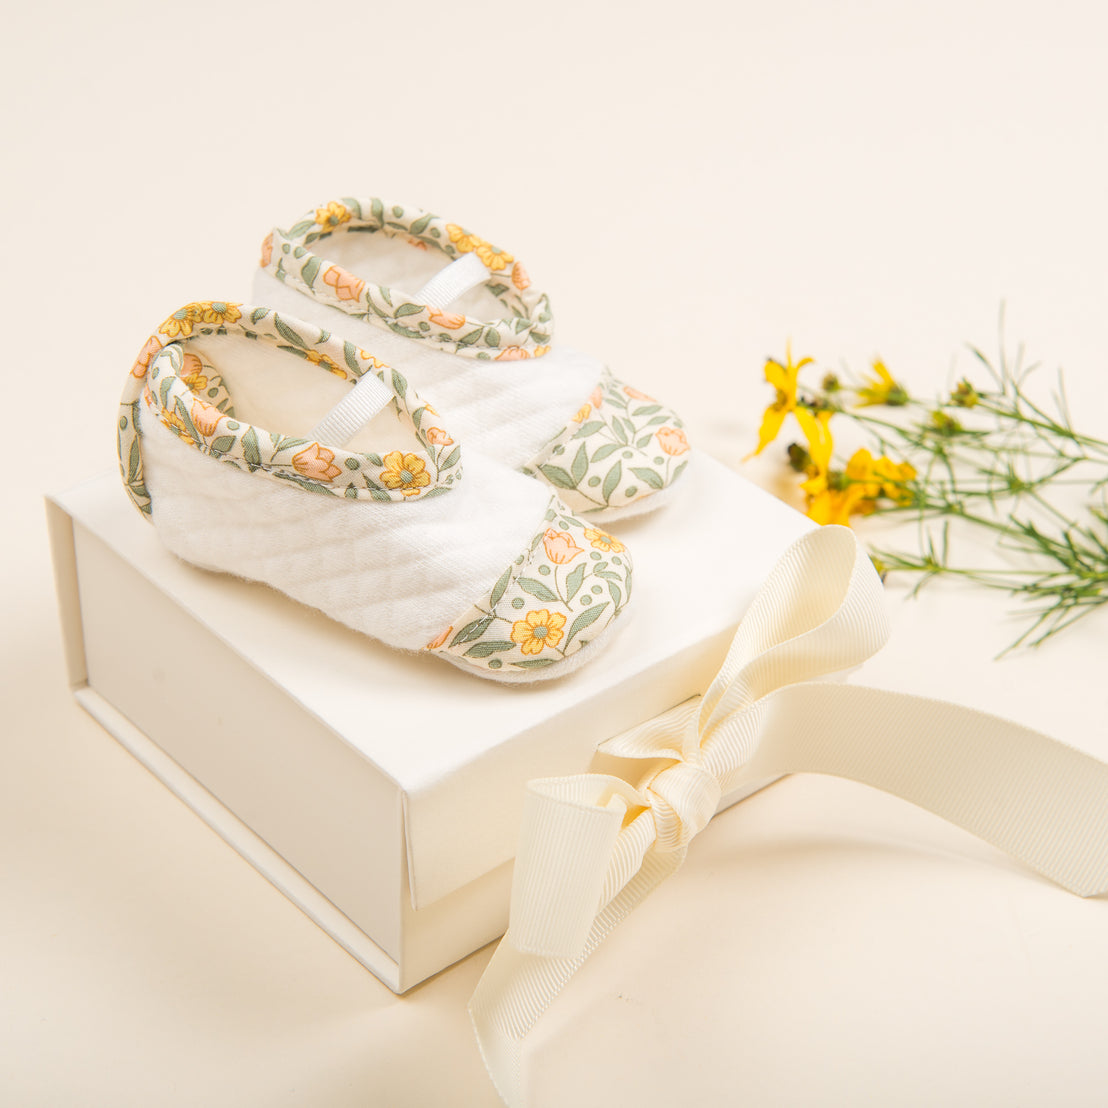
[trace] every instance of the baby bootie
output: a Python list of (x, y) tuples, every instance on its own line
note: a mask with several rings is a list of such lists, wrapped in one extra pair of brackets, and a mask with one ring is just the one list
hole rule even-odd
[(166, 319), (141, 350), (122, 397), (117, 436), (123, 480), (135, 505), (150, 518), (168, 548), (187, 562), (264, 583), (391, 647), (437, 654), (468, 672), (506, 682), (530, 682), (569, 673), (592, 655), (631, 594), (631, 560), (620, 541), (575, 517), (551, 490), (474, 451), (464, 451), (459, 435), (400, 373), (353, 344), (272, 309), (211, 301), (187, 305)]
[(689, 448), (681, 421), (668, 407), (617, 379), (597, 360), (554, 343), (551, 307), (517, 259), (463, 228), (416, 208), (345, 198), (311, 211), (285, 231), (275, 230), (265, 239), (254, 299), (349, 335), (402, 371), (428, 399), (449, 416), (460, 437), (479, 451), (554, 487), (565, 504), (580, 515), (599, 522), (656, 508), (686, 467)]

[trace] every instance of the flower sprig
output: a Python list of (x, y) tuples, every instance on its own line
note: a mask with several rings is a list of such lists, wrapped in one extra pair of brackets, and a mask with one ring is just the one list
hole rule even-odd
[[(846, 411), (842, 404), (843, 387), (835, 375), (827, 375), (818, 391), (801, 395), (799, 388), (799, 371), (815, 360), (806, 357), (794, 364), (789, 346), (784, 364), (769, 358), (764, 367), (765, 380), (776, 388), (776, 399), (765, 409), (757, 447), (748, 458), (761, 453), (777, 436), (790, 412), (795, 418), (806, 444), (794, 443), (788, 447), (789, 465), (807, 478), (800, 486), (806, 497), (807, 514), (819, 524), (847, 524), (851, 515), (873, 513), (882, 498), (902, 507), (914, 503), (915, 495), (912, 483), (917, 474), (911, 463), (897, 462), (883, 455), (875, 458), (867, 448), (859, 448), (842, 466), (832, 467), (834, 444), (829, 422), (835, 413)], [(862, 405), (880, 403), (907, 403), (907, 394), (894, 380), (881, 362), (873, 363), (879, 368), (876, 381), (855, 391)]]
[[(854, 382), (826, 372), (816, 387), (800, 386), (800, 371), (815, 362), (810, 358), (767, 361), (764, 374), (777, 393), (763, 418), (755, 455), (775, 440), (791, 413), (803, 438), (788, 445), (788, 464), (801, 475), (807, 514), (818, 523), (848, 523), (852, 516), (911, 512), (921, 523), (919, 548), (916, 552), (879, 549), (870, 552), (882, 571), (918, 574), (916, 591), (935, 576), (953, 576), (1003, 591), (1031, 605), (1032, 622), (1011, 646), (1038, 645), (1108, 601), (1108, 442), (1074, 429), (1061, 386), (1052, 411), (1029, 396), (1025, 381), (1036, 366), (1025, 365), (1022, 347), (1013, 361), (1004, 347), (1003, 332), (996, 365), (976, 348), (970, 348), (988, 380), (961, 379), (951, 391), (933, 403), (912, 396), (880, 359), (873, 360), (871, 376)], [(979, 568), (958, 563), (950, 554), (950, 526), (992, 535), (996, 547), (1016, 563), (1002, 568)], [(836, 465), (832, 421), (839, 430), (867, 435), (870, 442)], [(1076, 493), (1081, 503), (1074, 517), (1066, 514), (1058, 501), (1072, 501)]]

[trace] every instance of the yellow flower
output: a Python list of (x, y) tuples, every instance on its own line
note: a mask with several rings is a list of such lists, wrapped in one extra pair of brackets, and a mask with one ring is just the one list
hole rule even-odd
[(487, 268), (495, 272), (503, 270), (513, 263), (514, 257), (494, 246), (478, 236), (471, 234), (459, 225), (447, 224), (446, 230), (451, 243), (455, 245), (460, 253), (475, 252)]
[(326, 231), (332, 231), (343, 224), (350, 221), (352, 214), (345, 206), (332, 200), (324, 207), (316, 209), (314, 216), (314, 222)]
[(210, 301), (193, 305), (197, 310), (202, 322), (213, 325), (221, 326), (228, 322), (236, 322), (242, 317), (237, 304), (218, 301)]
[(833, 471), (829, 473), (820, 473), (803, 483), (801, 487), (808, 496), (807, 516), (820, 525), (834, 524), (849, 525), (849, 517), (853, 514), (868, 514), (876, 508), (874, 501), (865, 499), (863, 486), (849, 483), (845, 473)]
[(917, 477), (917, 472), (911, 464), (906, 462), (898, 464), (886, 457), (881, 457), (874, 462), (872, 467), (874, 476), (880, 479), (882, 494), (899, 504), (910, 504), (913, 498), (913, 492), (905, 486)]
[(385, 455), (383, 462), (385, 467), (381, 475), (381, 480), (386, 487), (392, 490), (401, 489), (404, 496), (418, 496), (421, 490), (430, 484), (432, 478), (426, 471), (424, 460), (412, 453), (404, 454), (397, 450)]
[(786, 361), (784, 365), (772, 359), (767, 360), (764, 368), (765, 380), (776, 389), (776, 397), (772, 404), (766, 408), (759, 432), (759, 442), (756, 448), (748, 457), (756, 456), (776, 437), (788, 412), (796, 410), (797, 401), (798, 375), (800, 369), (814, 360), (810, 358), (803, 358), (797, 364), (792, 363), (791, 348), (787, 346)]
[(844, 472), (821, 470), (800, 486), (808, 496), (807, 515), (819, 524), (847, 524), (852, 514), (871, 514), (876, 508), (876, 499), (882, 495), (902, 504), (911, 502), (912, 493), (906, 486), (917, 474), (909, 463), (895, 463), (885, 456), (875, 460), (867, 449), (861, 448), (851, 457)]
[(827, 489), (811, 498), (807, 511), (807, 516), (820, 525), (836, 524), (849, 526), (849, 517), (854, 514), (870, 514), (875, 508), (874, 502), (865, 499), (860, 488), (856, 486), (848, 486), (844, 489)]
[(577, 423), (582, 423), (590, 414), (592, 409), (590, 403), (585, 403), (572, 418), (572, 422)]
[(893, 378), (884, 364), (880, 359), (874, 359), (873, 366), (876, 376), (857, 390), (860, 406), (882, 405), (893, 406), (904, 406), (909, 399), (907, 391)]
[(512, 255), (503, 251), (483, 240), (475, 239), (473, 247), (474, 251), (489, 270), (496, 272), (503, 270), (512, 263), (514, 259)]
[(171, 338), (186, 337), (192, 334), (193, 325), (199, 317), (199, 311), (200, 305), (194, 303), (186, 305), (167, 318), (158, 329), (158, 333), (163, 334)]
[(538, 655), (546, 646), (557, 647), (564, 635), (565, 615), (544, 609), (527, 612), (525, 619), (514, 622), (511, 633), (511, 640), (520, 646), (522, 653), (526, 655)]
[(477, 246), (483, 244), (483, 240), (469, 233), (458, 225), (447, 223), (446, 228), (450, 242), (454, 244), (460, 253), (467, 253), (475, 250)]
[(307, 360), (312, 364), (319, 365), (326, 369), (332, 374), (345, 380), (348, 376), (345, 370), (336, 363), (331, 357), (313, 349), (304, 352)]
[(587, 528), (583, 532), (585, 537), (594, 548), (605, 552), (620, 553), (625, 550), (625, 545), (609, 534), (599, 529)]

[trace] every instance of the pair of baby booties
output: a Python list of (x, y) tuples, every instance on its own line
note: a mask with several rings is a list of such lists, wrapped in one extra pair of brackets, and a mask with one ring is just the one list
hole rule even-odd
[(679, 417), (584, 354), (554, 344), (550, 304), (516, 258), (466, 230), (417, 208), (348, 198), (330, 202), (264, 239), (252, 305), (216, 301), (192, 302), (169, 316), (145, 343), (127, 379), (117, 428), (121, 473), (130, 496), (174, 554), (195, 565), (263, 582), (396, 649), (429, 651), (472, 673), (503, 682), (526, 683), (567, 674), (591, 657), (632, 596), (632, 561), (627, 547), (607, 530), (610, 522), (658, 507), (687, 464), (688, 445)]

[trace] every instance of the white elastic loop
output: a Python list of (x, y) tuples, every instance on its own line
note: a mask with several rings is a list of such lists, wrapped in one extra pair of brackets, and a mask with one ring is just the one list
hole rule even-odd
[(371, 419), (381, 411), (395, 396), (374, 373), (366, 373), (338, 404), (333, 407), (309, 433), (309, 437), (326, 444), (343, 446)]
[(411, 297), (414, 301), (427, 305), (435, 309), (442, 309), (471, 289), (488, 279), (488, 270), (475, 253), (467, 253), (444, 268)]

